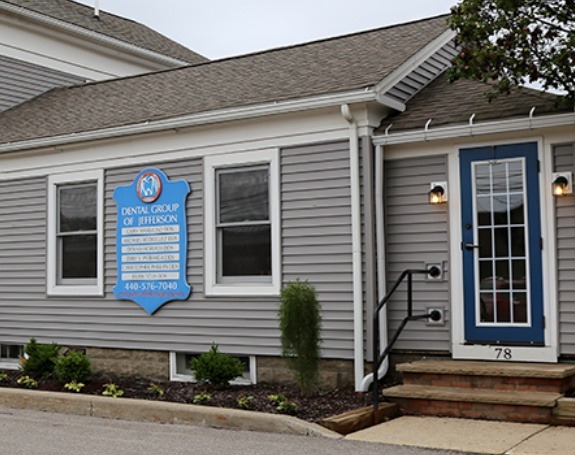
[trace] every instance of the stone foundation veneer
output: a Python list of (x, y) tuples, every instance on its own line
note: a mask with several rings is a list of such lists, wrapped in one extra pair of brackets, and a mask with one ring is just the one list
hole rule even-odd
[[(319, 377), (321, 387), (338, 388), (354, 385), (354, 380), (353, 361), (349, 360), (326, 359), (321, 361)], [(289, 368), (286, 361), (280, 357), (257, 357), (257, 378), (258, 382), (265, 382), (281, 384), (296, 384), (294, 373)]]
[[(92, 363), (93, 372), (143, 377), (153, 380), (168, 380), (170, 376), (169, 369), (169, 353), (160, 351), (131, 350), (104, 348), (86, 348), (86, 352)], [(326, 359), (321, 362), (319, 379), (322, 387), (339, 388), (347, 386), (353, 386), (354, 382), (353, 367), (353, 360), (342, 360)], [(280, 357), (257, 357), (257, 382), (266, 382), (280, 384), (295, 384), (295, 377), (284, 359)]]
[(93, 371), (99, 373), (109, 373), (124, 376), (138, 376), (147, 378), (153, 380), (169, 380), (169, 353), (158, 351), (132, 350), (101, 348), (87, 348), (86, 353), (90, 357)]

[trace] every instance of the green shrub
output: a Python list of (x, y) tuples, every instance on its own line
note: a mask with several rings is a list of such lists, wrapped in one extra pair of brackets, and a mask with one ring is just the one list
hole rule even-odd
[(79, 382), (86, 382), (92, 377), (91, 362), (88, 356), (82, 352), (70, 350), (63, 356), (58, 358), (55, 363), (55, 370), (58, 380), (64, 383), (69, 383), (74, 381)]
[(237, 397), (237, 404), (239, 408), (245, 410), (249, 410), (253, 408), (253, 404), (254, 398), (253, 396), (242, 396), (244, 395)]
[(102, 393), (102, 395), (111, 397), (115, 398), (120, 397), (124, 395), (124, 391), (121, 389), (119, 389), (117, 385), (113, 383), (108, 383), (103, 386), (104, 390)]
[(152, 382), (148, 388), (148, 391), (158, 398), (162, 398), (165, 394), (165, 390), (160, 386)]
[(29, 375), (40, 378), (49, 376), (54, 372), (55, 364), (59, 354), (59, 347), (56, 343), (48, 344), (40, 344), (33, 338), (27, 343), (24, 349), (25, 356), (25, 360), (23, 363), (23, 371)]
[(320, 355), (321, 307), (317, 299), (315, 289), (306, 282), (296, 281), (287, 284), (281, 294), (281, 304), (278, 312), (281, 334), (282, 354), (287, 360), (290, 367), (294, 372), (302, 394), (307, 396), (311, 394), (317, 384), (319, 371)]
[(280, 413), (284, 414), (293, 415), (297, 414), (298, 410), (298, 407), (296, 403), (292, 401), (287, 401), (287, 400), (282, 402), (277, 405), (276, 410)]
[(84, 383), (78, 382), (74, 380), (69, 383), (67, 383), (63, 386), (67, 389), (74, 392), (79, 393), (85, 385)]
[(201, 393), (194, 396), (193, 401), (194, 404), (206, 404), (211, 401), (212, 397), (212, 395), (204, 392), (205, 393)]
[(204, 353), (197, 357), (192, 359), (189, 366), (194, 370), (195, 379), (201, 382), (208, 382), (213, 385), (218, 386), (227, 386), (231, 380), (243, 374), (244, 367), (242, 363), (236, 358), (227, 354), (218, 352), (218, 346), (214, 344), (207, 353)]
[(26, 376), (22, 376), (17, 379), (17, 383), (24, 386), (28, 388), (37, 388), (38, 386), (38, 382), (29, 376), (27, 374)]

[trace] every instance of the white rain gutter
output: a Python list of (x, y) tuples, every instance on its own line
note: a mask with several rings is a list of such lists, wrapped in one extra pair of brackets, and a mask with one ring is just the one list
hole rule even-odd
[(110, 139), (140, 134), (159, 132), (172, 129), (173, 130), (202, 125), (288, 113), (311, 109), (318, 109), (341, 105), (341, 103), (357, 103), (375, 101), (375, 96), (373, 90), (360, 90), (334, 95), (325, 95), (312, 98), (282, 101), (258, 105), (197, 113), (179, 117), (139, 123), (122, 126), (50, 137), (13, 142), (0, 145), (0, 153), (7, 153), (38, 148), (59, 147), (80, 142)]
[[(383, 147), (377, 144), (375, 152), (375, 194), (376, 238), (377, 264), (377, 300), (376, 304), (384, 297), (387, 291), (386, 280), (386, 270), (385, 266), (386, 262), (384, 215), (384, 158)], [(379, 350), (380, 354), (387, 348), (388, 342), (388, 331), (387, 310), (384, 306), (379, 315), (379, 322), (380, 344)], [(373, 372), (363, 378), (360, 387), (360, 391), (364, 392), (368, 391), (373, 381)], [(378, 369), (378, 379), (383, 378), (387, 373), (389, 369), (389, 356), (387, 356)], [(377, 360), (373, 352), (374, 362)]]
[(180, 66), (190, 65), (189, 62), (174, 57), (170, 57), (126, 42), (112, 37), (95, 32), (58, 19), (53, 18), (25, 8), (0, 1), (0, 10), (4, 10), (65, 31), (105, 44), (109, 46), (121, 49), (144, 58), (171, 65)]
[(361, 383), (364, 372), (364, 346), (363, 299), (361, 235), (361, 210), (360, 177), (359, 143), (357, 122), (350, 109), (349, 104), (341, 104), (341, 115), (349, 123), (350, 161), (351, 210), (352, 234), (353, 294), (354, 348), (354, 379), (356, 391), (361, 391)]
[(479, 123), (473, 123), (473, 115), (467, 124), (433, 128), (429, 128), (429, 123), (421, 130), (402, 132), (389, 134), (387, 130), (383, 136), (373, 136), (373, 143), (376, 145), (387, 145), (426, 141), (465, 137), (471, 137), (479, 135), (511, 132), (516, 131), (573, 125), (575, 122), (575, 113), (570, 113), (533, 117), (532, 109), (529, 116), (523, 118)]

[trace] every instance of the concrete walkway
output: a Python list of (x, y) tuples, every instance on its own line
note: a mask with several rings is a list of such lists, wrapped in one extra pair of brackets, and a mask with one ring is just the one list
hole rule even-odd
[[(20, 389), (0, 388), (0, 408), (24, 409), (125, 420), (162, 423), (171, 423), (218, 428), (312, 436), (339, 439), (343, 436), (319, 426), (290, 416), (267, 414), (241, 410), (133, 399), (120, 399), (98, 396), (66, 393), (33, 391)], [(545, 425), (429, 417), (403, 417), (348, 435), (345, 439), (376, 443), (486, 454), (509, 455), (573, 455), (575, 451), (575, 427), (556, 427)]]
[(410, 417), (406, 416), (348, 435), (346, 439), (377, 443), (477, 453), (486, 454), (507, 455), (573, 455), (575, 451), (575, 427), (557, 427), (545, 425), (431, 417)]

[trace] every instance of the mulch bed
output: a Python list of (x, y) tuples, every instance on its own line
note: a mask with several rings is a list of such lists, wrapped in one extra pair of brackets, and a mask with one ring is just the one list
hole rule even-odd
[[(313, 397), (300, 397), (299, 390), (296, 386), (291, 386), (263, 383), (253, 385), (231, 386), (222, 389), (194, 383), (165, 381), (151, 381), (145, 378), (104, 375), (95, 375), (85, 386), (80, 393), (85, 394), (102, 395), (105, 385), (112, 383), (125, 392), (120, 399), (133, 398), (192, 404), (196, 396), (207, 393), (211, 395), (211, 400), (203, 405), (239, 409), (238, 398), (251, 396), (249, 410), (275, 414), (281, 413), (271, 401), (268, 395), (281, 394), (297, 405), (297, 411), (293, 415), (304, 420), (317, 423), (325, 418), (370, 405), (371, 401), (371, 393), (356, 393), (352, 387), (339, 389), (320, 389)], [(65, 389), (64, 385), (55, 379), (40, 379), (36, 390), (53, 391), (67, 393), (76, 393)], [(0, 382), (0, 387), (25, 388), (16, 382), (23, 374), (19, 371), (5, 371), (9, 378)], [(149, 387), (153, 384), (164, 391), (163, 397), (158, 397)], [(386, 388), (392, 384), (383, 384)]]

